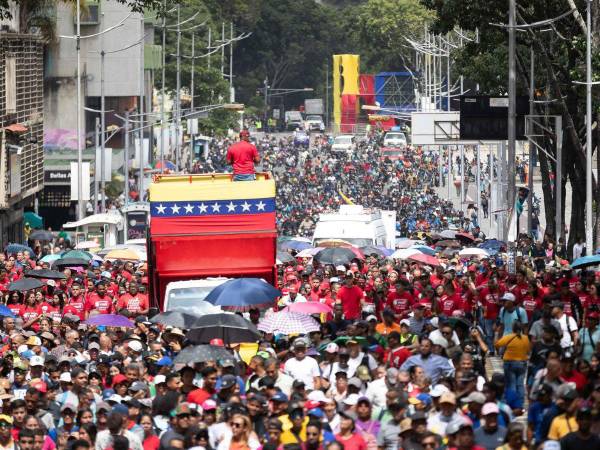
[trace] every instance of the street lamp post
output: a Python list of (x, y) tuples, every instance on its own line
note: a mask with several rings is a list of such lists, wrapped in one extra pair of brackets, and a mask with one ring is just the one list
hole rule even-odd
[(586, 202), (585, 221), (586, 255), (592, 255), (594, 250), (593, 243), (593, 231), (592, 208), (593, 199), (592, 192), (592, 79), (591, 56), (591, 14), (592, 0), (587, 0), (587, 7), (586, 48)]

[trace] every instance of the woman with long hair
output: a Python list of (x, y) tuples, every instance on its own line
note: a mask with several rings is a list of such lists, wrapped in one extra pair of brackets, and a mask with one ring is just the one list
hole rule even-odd
[(241, 414), (234, 414), (229, 421), (229, 425), (231, 428), (231, 439), (228, 443), (227, 439), (222, 441), (217, 448), (219, 450), (253, 450), (258, 447), (259, 442), (251, 442), (250, 436), (252, 431), (250, 418), (248, 416)]
[(81, 425), (78, 431), (78, 438), (87, 442), (92, 446), (95, 444), (97, 432), (97, 428), (95, 424), (90, 422), (85, 424)]

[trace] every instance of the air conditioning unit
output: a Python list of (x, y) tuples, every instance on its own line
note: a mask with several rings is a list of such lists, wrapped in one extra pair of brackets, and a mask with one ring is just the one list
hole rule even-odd
[[(100, 1), (96, 0), (86, 0), (84, 6), (80, 10), (80, 25), (84, 26), (95, 25), (100, 25)], [(74, 14), (74, 23), (76, 23), (76, 17)]]

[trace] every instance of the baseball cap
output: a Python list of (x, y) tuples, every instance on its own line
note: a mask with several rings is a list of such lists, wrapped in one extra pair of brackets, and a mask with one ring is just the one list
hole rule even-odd
[(470, 403), (472, 402), (481, 404), (485, 404), (486, 398), (484, 394), (476, 391), (472, 391), (468, 396), (461, 400), (465, 403)]
[(359, 398), (358, 394), (349, 394), (343, 401), (343, 403), (348, 406), (353, 406), (357, 405)]
[(167, 382), (166, 381), (166, 379), (165, 375), (159, 374), (154, 377), (154, 384), (156, 385)]
[(60, 374), (59, 381), (61, 382), (70, 383), (72, 382), (71, 375), (69, 372), (64, 372)]
[(205, 411), (212, 411), (217, 409), (217, 404), (214, 400), (210, 399), (206, 399), (201, 405), (202, 410)]
[(365, 366), (359, 366), (356, 371), (356, 376), (362, 381), (370, 381), (371, 377), (368, 368)]
[(171, 358), (167, 356), (165, 356), (163, 357), (155, 363), (158, 366), (170, 366), (174, 363), (173, 362)]
[(332, 343), (327, 344), (326, 349), (325, 347), (325, 352), (330, 353), (337, 353), (339, 350), (339, 346), (335, 343), (332, 342)]
[(388, 368), (386, 372), (386, 381), (390, 384), (395, 385), (398, 381), (398, 377), (399, 373), (398, 369), (394, 368)]
[(29, 363), (30, 367), (40, 366), (44, 366), (44, 359), (42, 356), (34, 355), (36, 356), (32, 356)]
[(439, 403), (449, 403), (455, 405), (456, 405), (456, 397), (454, 393), (450, 392), (444, 392), (440, 397)]
[(26, 345), (31, 346), (41, 346), (42, 344), (41, 339), (37, 336), (31, 336), (27, 339), (26, 344)]
[(271, 398), (272, 401), (284, 403), (288, 402), (289, 400), (286, 394), (282, 392), (276, 392)]
[(378, 320), (376, 316), (374, 315), (371, 315), (367, 316), (365, 320), (368, 322), (372, 321), (376, 321), (377, 322)]
[(573, 400), (577, 398), (578, 394), (573, 384), (571, 383), (565, 383), (558, 387), (557, 392), (557, 396), (562, 399), (569, 400)]
[(499, 299), (502, 300), (509, 301), (513, 301), (513, 303), (516, 299), (516, 298), (512, 293), (508, 292), (507, 292)]
[(221, 377), (221, 389), (228, 389), (232, 387), (236, 384), (237, 381), (235, 376), (230, 374), (227, 374)]
[(346, 269), (344, 265), (337, 265), (336, 267), (336, 271), (344, 271), (345, 273)]
[(136, 340), (130, 340), (127, 344), (129, 349), (135, 352), (141, 352), (143, 347), (142, 346), (141, 342), (140, 342)]
[(490, 414), (499, 414), (500, 410), (497, 404), (492, 402), (488, 402), (483, 405), (481, 413), (483, 417), (484, 416)]
[(98, 343), (96, 342), (90, 342), (88, 346), (88, 351), (93, 350), (100, 350), (100, 347)]
[(472, 427), (472, 423), (466, 417), (460, 416), (458, 418), (453, 420), (447, 425), (446, 430), (446, 435), (453, 435), (463, 428), (468, 427)]
[(35, 380), (31, 380), (30, 385), (42, 393), (46, 393), (47, 391), (47, 385), (43, 380), (39, 379), (33, 379)]
[(137, 391), (143, 391), (148, 389), (148, 387), (146, 383), (139, 381), (135, 381), (129, 388), (129, 390), (136, 392)]
[(13, 418), (5, 414), (0, 414), (0, 421), (3, 421), (7, 423), (12, 425), (13, 423)]
[(362, 387), (363, 382), (357, 377), (353, 377), (348, 380), (348, 385), (351, 386), (355, 387), (359, 389)]
[(126, 382), (128, 382), (128, 378), (124, 375), (119, 373), (120, 374), (115, 375), (112, 379), (113, 386)]
[(327, 399), (323, 391), (319, 390), (313, 390), (307, 395), (308, 400), (320, 403), (325, 402), (326, 402)]
[(412, 429), (412, 420), (409, 418), (405, 418), (400, 422), (399, 427), (399, 434), (401, 434), (407, 431), (413, 430)]

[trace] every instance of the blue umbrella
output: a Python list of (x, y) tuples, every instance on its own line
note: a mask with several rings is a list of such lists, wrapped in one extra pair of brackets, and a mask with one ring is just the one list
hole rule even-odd
[(278, 246), (282, 250), (293, 250), (298, 252), (307, 249), (312, 248), (312, 244), (302, 241), (291, 240), (283, 242)]
[(575, 269), (578, 269), (590, 266), (599, 265), (600, 265), (600, 255), (591, 255), (589, 256), (585, 256), (577, 258), (572, 264), (571, 267)]
[(415, 249), (421, 252), (430, 256), (435, 256), (436, 252), (435, 250), (430, 247), (422, 245), (418, 245), (410, 247), (411, 249)]
[(6, 252), (10, 254), (13, 253), (21, 252), (25, 251), (29, 251), (30, 255), (34, 255), (34, 254), (33, 250), (29, 247), (25, 245), (16, 243), (8, 244), (8, 245), (6, 249)]
[(15, 316), (9, 308), (4, 305), (0, 305), (0, 316), (9, 317), (10, 317), (14, 318)]
[(280, 291), (261, 279), (255, 278), (238, 278), (226, 282), (218, 286), (211, 291), (205, 299), (208, 302), (221, 307), (226, 310), (235, 311), (247, 311), (251, 309), (269, 306), (273, 304), (275, 299), (283, 294)]
[(478, 245), (479, 248), (487, 249), (491, 249), (498, 250), (506, 245), (503, 241), (500, 241), (496, 239), (490, 239), (483, 242)]

